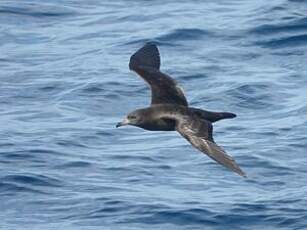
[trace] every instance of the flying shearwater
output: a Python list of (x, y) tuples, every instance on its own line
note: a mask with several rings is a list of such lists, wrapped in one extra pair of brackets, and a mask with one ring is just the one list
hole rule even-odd
[(206, 154), (211, 158), (220, 164), (242, 176), (247, 177), (236, 163), (233, 158), (226, 154), (224, 150), (216, 144), (213, 138), (213, 128), (212, 123), (224, 119), (237, 117), (235, 114), (226, 112), (213, 112), (187, 106), (189, 105), (181, 87), (177, 84), (175, 80), (160, 71), (160, 56), (159, 51), (156, 45), (152, 43), (147, 43), (130, 57), (129, 68), (134, 71), (144, 79), (149, 85), (151, 89), (151, 103), (150, 107), (138, 109), (130, 113), (120, 122), (115, 126), (133, 125), (147, 130), (156, 131), (177, 131), (197, 149)]

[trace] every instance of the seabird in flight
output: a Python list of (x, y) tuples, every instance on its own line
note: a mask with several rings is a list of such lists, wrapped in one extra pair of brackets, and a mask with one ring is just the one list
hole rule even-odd
[(127, 115), (122, 122), (119, 122), (116, 127), (127, 125), (137, 126), (146, 130), (157, 131), (177, 131), (197, 149), (206, 154), (211, 158), (220, 164), (246, 178), (246, 175), (235, 162), (233, 158), (226, 154), (224, 150), (216, 144), (213, 138), (213, 128), (212, 123), (222, 119), (233, 118), (237, 116), (235, 114), (226, 112), (213, 112), (187, 106), (189, 105), (181, 87), (169, 76), (160, 71), (160, 58), (159, 51), (156, 45), (152, 43), (148, 43), (131, 56), (129, 64), (129, 68), (134, 71), (144, 79), (150, 86), (152, 95), (150, 107), (135, 110)]

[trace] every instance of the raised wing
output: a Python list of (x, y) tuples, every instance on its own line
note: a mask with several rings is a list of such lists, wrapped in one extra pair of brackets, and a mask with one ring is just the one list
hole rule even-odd
[(173, 79), (169, 76), (161, 72), (160, 71), (160, 57), (158, 49), (153, 43), (148, 43), (131, 56), (129, 64), (129, 68), (137, 73), (149, 84), (151, 88), (152, 96), (151, 104), (176, 104), (186, 106), (188, 106), (188, 103), (186, 99), (183, 91)]
[(246, 177), (245, 173), (244, 173), (236, 163), (233, 158), (226, 154), (226, 152), (214, 142), (212, 135), (213, 128), (211, 123), (205, 120), (197, 118), (196, 116), (190, 117), (192, 116), (186, 116), (182, 119), (179, 119), (179, 122), (177, 123), (176, 130), (185, 138), (196, 148), (202, 152), (206, 154), (211, 158), (222, 165), (231, 170), (244, 177)]

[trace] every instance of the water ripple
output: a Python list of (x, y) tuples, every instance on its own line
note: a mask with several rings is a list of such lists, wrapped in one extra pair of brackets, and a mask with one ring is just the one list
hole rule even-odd
[(0, 17), (4, 15), (8, 16), (9, 15), (13, 15), (17, 17), (27, 16), (28, 17), (33, 17), (41, 19), (43, 18), (62, 17), (70, 16), (74, 15), (74, 11), (65, 7), (60, 7), (55, 5), (41, 4), (22, 4), (18, 7), (14, 6), (4, 5), (0, 6)]
[(204, 30), (197, 29), (193, 29), (189, 28), (190, 29), (177, 29), (170, 32), (166, 34), (155, 38), (158, 41), (165, 41), (169, 42), (173, 41), (177, 41), (196, 40), (201, 39), (205, 36), (208, 36), (212, 35), (208, 32)]
[[(58, 0), (47, 2), (35, 0), (21, 1), (12, 0), (0, 2), (0, 81), (0, 183), (1, 227), (5, 229), (99, 229), (106, 228), (123, 230), (134, 229), (306, 229), (306, 177), (307, 117), (306, 86), (307, 22), (305, 2), (297, 0), (277, 1), (163, 1), (67, 1)], [(128, 69), (129, 56), (149, 40), (159, 45), (162, 64), (161, 69), (177, 80), (183, 87), (191, 105), (210, 110), (234, 112), (238, 117), (214, 123), (214, 139), (246, 171), (248, 178), (240, 178), (195, 149), (176, 132), (149, 132), (133, 127), (114, 128), (129, 111), (150, 105), (150, 87)]]
[(288, 37), (278, 38), (274, 38), (270, 40), (266, 41), (264, 41), (256, 42), (256, 44), (264, 47), (275, 49), (279, 48), (283, 48), (305, 46), (307, 43), (307, 34), (301, 34), (303, 35), (286, 36)]

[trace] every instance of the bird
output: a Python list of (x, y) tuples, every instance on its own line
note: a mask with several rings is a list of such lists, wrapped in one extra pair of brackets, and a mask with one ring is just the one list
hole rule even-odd
[(228, 155), (220, 146), (216, 144), (213, 138), (213, 123), (217, 121), (236, 117), (236, 114), (227, 112), (214, 112), (192, 107), (190, 107), (181, 86), (172, 78), (168, 75), (159, 70), (161, 62), (158, 47), (152, 42), (148, 42), (134, 53), (130, 58), (129, 65), (129, 69), (135, 72), (148, 84), (151, 89), (151, 103), (149, 107), (134, 110), (127, 115), (122, 121), (117, 123), (116, 127), (131, 125), (151, 131), (176, 131), (189, 142), (194, 147), (214, 160), (225, 167), (241, 176), (246, 177), (246, 175), (231, 156)]

